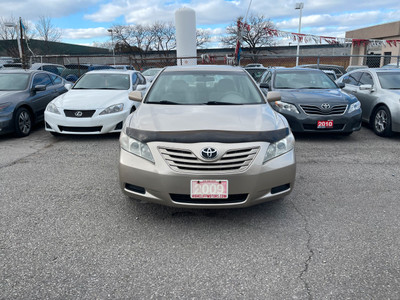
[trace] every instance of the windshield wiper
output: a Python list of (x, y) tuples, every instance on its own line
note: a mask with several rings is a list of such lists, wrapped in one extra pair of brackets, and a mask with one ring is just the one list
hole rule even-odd
[(302, 87), (300, 88), (298, 89), (325, 89), (327, 88), (317, 87)]
[(202, 104), (209, 105), (241, 105), (243, 104), (237, 103), (226, 102), (214, 101), (209, 101), (205, 103)]
[(150, 104), (160, 104), (175, 105), (181, 105), (181, 103), (179, 103), (167, 100), (163, 100), (159, 101), (149, 101), (145, 103)]

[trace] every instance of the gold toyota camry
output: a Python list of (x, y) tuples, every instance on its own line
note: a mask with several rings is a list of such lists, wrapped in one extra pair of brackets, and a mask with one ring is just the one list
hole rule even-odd
[(165, 68), (158, 74), (149, 90), (142, 100), (141, 92), (131, 92), (129, 99), (142, 102), (137, 110), (128, 117), (120, 136), (119, 180), (124, 193), (132, 198), (169, 206), (199, 208), (224, 208), (245, 207), (284, 197), (290, 193), (294, 187), (296, 167), (294, 148), (295, 141), (287, 121), (283, 116), (273, 110), (267, 101), (279, 101), (279, 93), (270, 91), (266, 98), (254, 81), (246, 71), (240, 67), (220, 66), (177, 66)]

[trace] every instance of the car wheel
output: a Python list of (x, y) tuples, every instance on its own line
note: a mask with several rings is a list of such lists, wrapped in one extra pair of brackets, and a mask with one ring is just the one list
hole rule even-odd
[(372, 126), (375, 133), (379, 136), (389, 136), (392, 134), (391, 127), (391, 116), (389, 111), (387, 107), (383, 106), (376, 108), (372, 120)]
[(19, 108), (16, 113), (14, 123), (15, 121), (15, 134), (19, 137), (24, 137), (29, 135), (32, 129), (32, 117), (30, 112), (25, 108)]

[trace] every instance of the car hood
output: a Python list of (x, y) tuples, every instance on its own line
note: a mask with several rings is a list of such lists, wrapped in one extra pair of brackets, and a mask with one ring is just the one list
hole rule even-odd
[(287, 126), (284, 121), (268, 104), (252, 105), (223, 106), (207, 105), (166, 105), (148, 104), (144, 103), (129, 118), (127, 123), (130, 128), (147, 131), (163, 131), (167, 132), (180, 131), (202, 131), (213, 130), (224, 131), (247, 132), (261, 132), (272, 131), (286, 128)]
[(353, 97), (349, 96), (348, 94), (343, 92), (339, 89), (292, 89), (290, 90), (276, 90), (280, 92), (282, 101), (284, 101), (296, 104), (320, 104), (324, 103), (337, 104), (349, 104), (349, 102), (354, 102)]
[(97, 109), (106, 108), (111, 105), (121, 103), (128, 101), (128, 96), (129, 90), (74, 90), (72, 89), (53, 100), (53, 102), (57, 107), (65, 109), (78, 109), (82, 110), (89, 109)]

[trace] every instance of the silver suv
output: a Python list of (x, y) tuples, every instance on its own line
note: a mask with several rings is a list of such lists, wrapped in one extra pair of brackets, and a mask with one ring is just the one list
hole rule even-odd
[[(272, 109), (262, 93), (246, 71), (241, 68), (225, 66), (192, 66), (188, 67), (167, 67), (158, 76), (143, 100), (140, 93), (134, 92), (130, 93), (130, 100), (143, 101), (138, 109), (127, 118), (120, 137), (120, 147), (119, 176), (121, 187), (125, 194), (132, 198), (177, 207), (210, 208), (245, 207), (280, 198), (290, 193), (294, 186), (296, 166), (294, 148), (294, 139), (286, 119)], [(278, 92), (269, 92), (270, 101), (280, 100)]]

